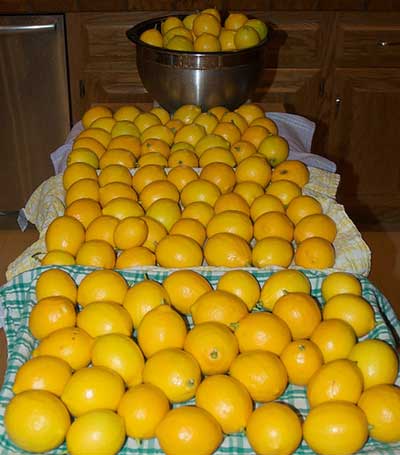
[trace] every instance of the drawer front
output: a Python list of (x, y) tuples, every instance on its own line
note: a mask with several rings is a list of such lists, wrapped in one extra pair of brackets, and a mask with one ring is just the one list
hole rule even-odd
[(350, 14), (344, 14), (339, 17), (337, 32), (336, 65), (346, 67), (400, 67), (400, 14), (396, 13), (391, 14), (383, 13), (360, 13), (356, 15)]

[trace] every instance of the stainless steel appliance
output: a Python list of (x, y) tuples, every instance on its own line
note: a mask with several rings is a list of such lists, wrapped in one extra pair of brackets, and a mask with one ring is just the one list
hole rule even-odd
[(49, 154), (63, 143), (70, 128), (70, 119), (64, 26), (64, 19), (62, 15), (19, 15), (17, 16), (0, 16), (0, 212), (17, 210), (24, 206), (28, 197), (39, 184), (54, 173)]

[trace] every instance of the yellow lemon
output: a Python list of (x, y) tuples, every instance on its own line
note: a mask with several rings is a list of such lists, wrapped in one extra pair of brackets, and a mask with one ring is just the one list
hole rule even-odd
[(103, 118), (99, 118), (96, 120), (91, 124), (91, 128), (99, 128), (104, 130), (109, 133), (111, 133), (111, 131), (116, 122), (115, 118), (109, 117), (101, 117)]
[(48, 252), (47, 252), (43, 258), (41, 260), (41, 264), (42, 266), (49, 265), (75, 265), (75, 260), (74, 256), (70, 253), (65, 251), (59, 250), (53, 250)]
[(188, 183), (183, 189), (180, 194), (181, 200), (182, 205), (185, 207), (191, 203), (200, 201), (205, 202), (213, 206), (221, 193), (217, 185), (205, 179), (200, 178)]
[(82, 179), (89, 179), (97, 181), (97, 176), (96, 169), (92, 166), (84, 162), (75, 162), (69, 165), (68, 165), (63, 174), (62, 178), (63, 182), (63, 186), (66, 191), (72, 186), (72, 184)]
[(162, 284), (170, 298), (171, 305), (181, 313), (186, 314), (190, 314), (190, 309), (192, 305), (197, 299), (199, 297), (212, 289), (210, 284), (207, 279), (195, 271), (189, 270), (177, 270), (168, 275), (164, 280)]
[(137, 107), (133, 105), (123, 105), (116, 109), (113, 115), (114, 119), (118, 121), (127, 120), (133, 122), (136, 118), (141, 112), (141, 110)]
[(100, 170), (98, 181), (101, 188), (109, 183), (116, 182), (120, 182), (129, 185), (131, 184), (132, 177), (129, 169), (125, 166), (118, 164), (111, 164)]
[(187, 334), (184, 344), (184, 350), (191, 353), (198, 362), (204, 375), (222, 374), (227, 372), (232, 362), (237, 355), (239, 351), (237, 339), (230, 328), (225, 324), (215, 321), (207, 321), (195, 325)]
[(144, 216), (140, 218), (142, 218), (145, 222), (147, 226), (148, 232), (146, 239), (142, 246), (147, 248), (154, 253), (157, 245), (160, 240), (167, 235), (167, 231), (163, 224), (157, 220), (152, 218), (148, 216)]
[(318, 200), (311, 196), (305, 195), (294, 197), (286, 208), (286, 214), (295, 225), (299, 222), (305, 217), (309, 215), (322, 213), (322, 206)]
[(252, 120), (250, 125), (252, 126), (257, 125), (263, 126), (265, 128), (273, 135), (278, 135), (278, 128), (275, 122), (271, 119), (267, 117), (259, 117)]
[(107, 149), (100, 159), (99, 164), (101, 170), (109, 165), (113, 165), (115, 164), (124, 166), (128, 168), (133, 168), (136, 163), (136, 159), (133, 153), (128, 150), (124, 149), (113, 148), (115, 149)]
[(155, 114), (148, 112), (145, 112), (141, 113), (135, 118), (134, 123), (141, 134), (142, 133), (148, 128), (155, 125), (161, 125), (161, 121), (160, 120)]
[(201, 379), (201, 370), (195, 358), (189, 353), (177, 348), (167, 348), (157, 352), (147, 360), (143, 373), (143, 379), (144, 383), (149, 383), (160, 388), (166, 395), (171, 403), (179, 403), (193, 398)]
[(238, 50), (243, 49), (255, 46), (260, 42), (260, 38), (258, 34), (254, 28), (249, 26), (245, 24), (237, 30), (234, 39), (235, 45)]
[(67, 207), (71, 205), (75, 201), (86, 198), (91, 199), (95, 201), (99, 201), (99, 186), (97, 180), (87, 179), (82, 179), (73, 183), (66, 192), (65, 198), (65, 202)]
[(163, 125), (154, 125), (145, 129), (141, 134), (141, 139), (142, 143), (149, 139), (155, 139), (162, 140), (170, 146), (173, 144), (175, 135), (169, 128)]
[(221, 45), (218, 37), (212, 34), (208, 33), (203, 33), (197, 37), (194, 42), (194, 51), (199, 52), (221, 52)]
[(206, 377), (201, 383), (196, 392), (196, 405), (204, 409), (214, 416), (220, 425), (225, 435), (242, 431), (246, 427), (253, 410), (253, 402), (245, 386), (236, 379), (226, 375), (219, 374)]
[(148, 228), (144, 220), (138, 217), (128, 217), (118, 222), (114, 232), (114, 239), (115, 245), (118, 249), (125, 250), (137, 246), (141, 246), (147, 238), (148, 232)]
[(209, 455), (214, 454), (223, 439), (223, 434), (220, 426), (213, 416), (203, 409), (195, 406), (184, 406), (172, 410), (171, 409), (156, 429), (156, 435), (159, 443), (163, 451), (168, 454), (175, 454), (179, 453), (186, 454), (196, 454)]
[(168, 399), (163, 391), (157, 387), (150, 384), (138, 384), (127, 391), (123, 396), (118, 407), (118, 413), (124, 420), (126, 432), (129, 437), (137, 439), (147, 439), (154, 438), (156, 429), (159, 424), (163, 419), (169, 410), (170, 406)]
[(95, 121), (100, 118), (111, 118), (113, 115), (112, 110), (106, 106), (98, 105), (100, 106), (94, 106), (85, 111), (85, 112), (82, 117), (82, 123), (84, 128), (86, 129), (90, 127), (93, 123)]
[(302, 191), (300, 187), (295, 183), (291, 181), (287, 180), (277, 180), (279, 181), (270, 182), (266, 189), (266, 194), (271, 194), (279, 198), (285, 207), (287, 207), (293, 199), (301, 195)]
[(207, 33), (218, 37), (221, 29), (221, 25), (219, 20), (214, 15), (202, 12), (194, 19), (192, 30), (195, 36), (197, 37), (205, 33)]
[(170, 304), (170, 298), (164, 287), (159, 282), (152, 280), (146, 279), (136, 283), (130, 287), (124, 299), (123, 304), (124, 308), (128, 311), (132, 319), (134, 328), (137, 329), (145, 314), (157, 306), (164, 304)]
[(77, 326), (87, 332), (90, 336), (95, 337), (106, 334), (115, 333), (131, 336), (133, 328), (132, 320), (127, 310), (121, 305), (111, 301), (98, 301), (87, 304), (78, 314), (77, 319)]
[(237, 30), (242, 26), (248, 21), (248, 18), (246, 14), (238, 12), (230, 12), (225, 20), (224, 25), (224, 27), (228, 30)]
[(206, 202), (200, 201), (196, 201), (189, 204), (183, 209), (182, 214), (182, 218), (186, 218), (198, 220), (205, 228), (214, 214), (214, 210), (212, 206)]
[(108, 215), (103, 215), (94, 219), (88, 226), (86, 232), (85, 241), (98, 240), (102, 240), (107, 242), (113, 247), (115, 247), (114, 237), (114, 233), (119, 221), (118, 219), (112, 216)]
[(261, 107), (254, 103), (245, 103), (238, 107), (235, 111), (244, 117), (249, 125), (256, 119), (260, 118), (264, 118), (265, 116), (263, 109), (261, 109)]
[(67, 327), (75, 327), (76, 315), (74, 303), (68, 298), (61, 296), (54, 296), (40, 299), (30, 312), (28, 325), (31, 332), (34, 337), (39, 340), (45, 337), (56, 330)]
[(250, 213), (250, 209), (247, 202), (240, 194), (233, 192), (228, 192), (219, 196), (215, 203), (214, 208), (215, 214), (221, 213), (225, 211), (229, 211), (231, 210), (240, 212), (248, 216)]
[(68, 453), (71, 455), (79, 455), (107, 453), (107, 454), (114, 455), (118, 453), (124, 444), (126, 436), (123, 419), (114, 412), (108, 409), (95, 409), (75, 419), (68, 431), (66, 439)]
[(143, 266), (149, 266), (156, 265), (156, 259), (155, 255), (152, 251), (147, 248), (143, 246), (136, 246), (125, 250), (121, 252), (117, 258), (115, 268), (120, 269), (136, 267)]
[(219, 39), (221, 47), (221, 51), (232, 51), (236, 50), (236, 46), (234, 41), (235, 31), (233, 30), (228, 30), (224, 28), (222, 28), (219, 37)]
[(204, 256), (208, 265), (212, 266), (235, 267), (245, 267), (251, 265), (251, 249), (247, 241), (238, 235), (227, 232), (220, 232), (207, 239), (204, 248)]
[(193, 168), (199, 167), (199, 162), (197, 156), (194, 151), (184, 149), (180, 149), (171, 153), (168, 159), (168, 167), (173, 168), (173, 167), (185, 165), (185, 166)]
[(300, 220), (296, 225), (294, 231), (294, 239), (296, 243), (300, 243), (304, 240), (314, 237), (324, 238), (333, 244), (337, 234), (337, 229), (335, 221), (332, 218), (325, 214), (321, 213), (322, 214), (315, 214), (309, 215)]
[(49, 225), (46, 231), (45, 238), (46, 249), (49, 251), (56, 250), (64, 251), (75, 256), (78, 250), (85, 238), (85, 227), (76, 217), (68, 215), (61, 215), (63, 216), (56, 217)]
[[(276, 169), (279, 165), (287, 159), (289, 154), (289, 145), (286, 139), (280, 136), (276, 135), (267, 135), (259, 144), (258, 148), (258, 152), (266, 157), (270, 165)], [(279, 171), (275, 174), (278, 175)], [(267, 129), (268, 133), (270, 131)]]
[(75, 303), (77, 298), (77, 285), (71, 276), (63, 270), (56, 268), (52, 268), (41, 273), (36, 283), (35, 290), (37, 302), (45, 298), (56, 296), (65, 297)]
[(232, 210), (228, 210), (214, 215), (209, 222), (207, 226), (207, 237), (209, 238), (216, 234), (224, 232), (234, 234), (242, 238), (249, 243), (253, 236), (253, 226), (249, 217), (241, 212)]
[(352, 326), (356, 333), (357, 337), (362, 337), (372, 330), (375, 326), (375, 317), (373, 308), (366, 299), (359, 295), (346, 293), (344, 294), (339, 294), (332, 297), (326, 302), (323, 308), (323, 319), (328, 320), (333, 318), (341, 319), (347, 322)]
[(260, 299), (262, 304), (265, 309), (272, 311), (273, 308), (277, 300), (284, 295), (291, 292), (298, 292), (311, 293), (311, 285), (309, 280), (302, 272), (295, 270), (282, 270), (274, 273), (264, 282), (261, 291)]
[(140, 36), (140, 40), (144, 42), (153, 46), (159, 47), (163, 47), (163, 38), (161, 32), (154, 28), (153, 29), (149, 29), (142, 32)]
[(178, 202), (171, 199), (165, 198), (160, 198), (152, 203), (147, 209), (146, 216), (153, 219), (157, 221), (163, 225), (168, 232), (173, 225), (181, 216), (181, 210)]
[(138, 343), (144, 355), (148, 358), (160, 350), (168, 348), (183, 348), (184, 341), (186, 337), (187, 331), (185, 322), (178, 312), (177, 312), (168, 305), (159, 305), (145, 314), (138, 327), (136, 332)]
[(214, 129), (217, 126), (218, 122), (218, 118), (213, 114), (209, 112), (204, 112), (200, 114), (194, 119), (194, 123), (203, 126), (206, 132), (206, 134), (211, 134)]
[(400, 390), (398, 386), (384, 384), (374, 386), (364, 391), (359, 400), (358, 405), (365, 413), (369, 424), (369, 433), (372, 438), (383, 443), (389, 443), (398, 442), (400, 438)]
[(206, 238), (206, 228), (202, 225), (200, 221), (194, 219), (186, 218), (181, 218), (176, 221), (169, 231), (170, 234), (178, 234), (186, 236), (194, 240), (201, 246), (203, 245)]
[(152, 182), (145, 187), (139, 194), (139, 199), (143, 208), (147, 211), (152, 204), (157, 201), (161, 199), (168, 199), (178, 203), (180, 196), (179, 192), (174, 184), (167, 180), (161, 180)]
[(106, 149), (100, 142), (93, 138), (87, 137), (85, 138), (79, 138), (75, 139), (72, 146), (72, 150), (84, 148), (88, 149), (95, 153), (98, 159), (100, 159), (102, 155), (105, 151)]
[(111, 301), (121, 304), (123, 301), (128, 290), (128, 284), (122, 275), (115, 271), (111, 270), (97, 270), (91, 272), (84, 277), (81, 281), (78, 288), (77, 299), (78, 303), (83, 307), (93, 302), (106, 301)]
[(348, 357), (348, 358), (356, 363), (361, 370), (364, 381), (364, 390), (368, 389), (373, 386), (383, 384), (394, 384), (397, 378), (399, 370), (399, 364), (398, 355), (391, 345), (383, 340), (375, 339), (366, 339), (354, 345)]
[(87, 148), (77, 148), (72, 150), (68, 155), (67, 160), (67, 167), (76, 162), (88, 164), (96, 170), (99, 166), (99, 159), (95, 152)]
[(323, 238), (315, 237), (304, 240), (299, 245), (298, 243), (294, 258), (295, 265), (305, 268), (324, 269), (332, 268), (335, 265), (336, 255), (335, 249), (332, 243)]
[(167, 110), (160, 106), (156, 106), (158, 107), (153, 107), (149, 112), (157, 116), (160, 120), (163, 125), (165, 125), (171, 118), (169, 113)]
[(116, 137), (112, 138), (108, 146), (108, 150), (121, 149), (127, 150), (131, 152), (137, 160), (139, 158), (141, 150), (141, 143), (139, 138), (135, 136), (125, 135), (121, 135)]
[(87, 332), (77, 327), (68, 327), (53, 332), (39, 342), (38, 346), (33, 352), (33, 357), (42, 356), (42, 355), (53, 356), (63, 359), (70, 365), (72, 369), (77, 370), (86, 366), (89, 364), (91, 357), (91, 351), (93, 339)]
[(278, 266), (286, 268), (292, 263), (294, 252), (292, 243), (288, 240), (281, 237), (277, 237), (271, 236), (257, 241), (252, 250), (252, 262), (255, 267), (262, 268), (273, 266)]
[(113, 333), (97, 337), (94, 342), (91, 355), (92, 364), (95, 366), (101, 366), (106, 367), (118, 373), (122, 378), (128, 387), (134, 386), (142, 382), (142, 373), (144, 366), (144, 357), (139, 347), (131, 337), (121, 334)]
[(66, 361), (56, 357), (43, 355), (43, 356), (33, 358), (25, 362), (17, 371), (12, 389), (15, 395), (28, 390), (45, 390), (59, 396), (61, 395), (67, 382), (71, 376), (72, 372), (72, 369)]
[(83, 243), (78, 252), (76, 256), (76, 264), (84, 266), (88, 266), (97, 267), (108, 269), (113, 269), (115, 265), (116, 257), (115, 252), (112, 246), (107, 242), (103, 240), (90, 240)]
[[(185, 125), (192, 123), (196, 117), (200, 114), (201, 114), (201, 107), (197, 105), (191, 104), (186, 104), (181, 106), (174, 112), (174, 113), (172, 117), (174, 120), (178, 120), (182, 121)], [(176, 140), (175, 142), (180, 142)]]
[(142, 167), (136, 170), (131, 179), (132, 186), (138, 194), (146, 187), (146, 186), (152, 182), (156, 181), (165, 180), (167, 177), (165, 171), (162, 166), (151, 164)]
[(246, 304), (250, 311), (257, 303), (260, 297), (260, 286), (256, 277), (248, 271), (242, 270), (232, 270), (224, 273), (220, 278), (217, 285), (217, 289), (228, 291), (240, 297)]
[[(228, 193), (234, 188), (236, 181), (235, 172), (229, 164), (221, 162), (213, 162), (208, 164), (202, 169), (200, 174), (200, 178), (210, 181), (218, 186), (222, 194)], [(202, 156), (206, 155), (208, 152), (207, 150)], [(226, 151), (226, 149), (220, 149)]]
[(61, 398), (74, 418), (80, 416), (90, 411), (101, 409), (105, 409), (116, 410), (124, 392), (124, 383), (120, 375), (108, 368), (100, 366), (91, 366), (93, 367), (82, 368), (75, 372), (67, 383)]
[(220, 163), (225, 164), (231, 167), (231, 168), (236, 166), (236, 162), (235, 158), (233, 154), (230, 150), (220, 147), (211, 147), (203, 152), (199, 159), (199, 163), (201, 168), (205, 168), (207, 165)]
[(250, 445), (256, 453), (273, 453), (274, 450), (281, 455), (289, 455), (295, 452), (302, 440), (302, 423), (298, 415), (290, 406), (285, 403), (279, 402), (267, 403), (261, 406), (254, 411), (247, 422), (246, 435)]
[(122, 197), (134, 200), (139, 199), (134, 189), (128, 184), (116, 181), (117, 182), (111, 182), (99, 188), (99, 193), (100, 203), (103, 208), (108, 202), (114, 199)]
[(93, 220), (101, 215), (101, 208), (100, 203), (92, 199), (87, 198), (83, 198), (74, 201), (66, 208), (64, 212), (65, 216), (70, 216), (75, 218), (83, 224), (85, 230)]
[(230, 150), (230, 144), (225, 138), (219, 135), (212, 133), (204, 136), (197, 142), (195, 148), (195, 152), (199, 158), (207, 149), (212, 148), (220, 147)]
[(307, 398), (311, 408), (327, 401), (337, 400), (351, 402), (357, 404), (363, 390), (363, 376), (361, 371), (356, 362), (351, 361), (347, 359), (338, 359), (327, 363), (321, 366), (311, 378), (307, 386)]
[(251, 206), (255, 199), (263, 195), (264, 195), (264, 189), (260, 183), (248, 181), (243, 181), (235, 184), (234, 192), (241, 195), (246, 201), (249, 206)]
[(4, 416), (4, 426), (9, 438), (17, 447), (30, 453), (45, 452), (49, 451), (59, 446), (64, 440), (70, 425), (70, 417), (66, 408), (60, 399), (50, 392), (43, 390), (27, 390), (13, 397), (7, 405)]
[(368, 424), (367, 419), (364, 413), (359, 407), (352, 403), (343, 401), (335, 401), (331, 402), (325, 402), (311, 410), (305, 420), (303, 427), (303, 433), (304, 439), (313, 452), (329, 455), (350, 454), (359, 452), (367, 441), (368, 437)]
[(236, 178), (238, 183), (248, 181), (259, 183), (264, 189), (270, 181), (272, 173), (270, 166), (266, 160), (261, 157), (255, 155), (251, 155), (241, 161), (238, 165), (236, 169)]
[(214, 106), (207, 111), (210, 113), (211, 113), (216, 116), (219, 121), (221, 120), (223, 115), (227, 112), (229, 112), (229, 110), (224, 106)]
[(130, 217), (136, 217), (144, 215), (144, 211), (141, 205), (136, 201), (129, 198), (123, 197), (119, 197), (111, 200), (104, 206), (102, 210), (102, 214), (112, 216), (120, 220)]
[[(141, 155), (144, 155), (148, 153), (159, 153), (165, 157), (168, 158), (170, 154), (171, 150), (170, 149), (170, 145), (164, 140), (152, 137), (150, 137), (142, 141), (141, 148)], [(157, 126), (149, 128), (145, 132), (154, 128), (161, 128), (158, 124)]]
[(288, 180), (293, 182), (297, 184), (302, 189), (309, 181), (310, 174), (308, 169), (306, 165), (302, 162), (298, 160), (285, 160), (276, 165), (274, 169), (271, 181)]
[(321, 288), (322, 297), (327, 301), (332, 297), (339, 294), (350, 293), (350, 294), (361, 295), (362, 293), (362, 287), (360, 282), (357, 277), (347, 272), (333, 272), (325, 277), (322, 283)]
[(175, 16), (170, 16), (164, 20), (161, 24), (161, 32), (163, 35), (167, 33), (170, 29), (177, 27), (179, 27), (183, 25), (183, 23), (181, 19)]
[(112, 136), (109, 132), (104, 130), (104, 129), (99, 128), (95, 128), (89, 127), (81, 132), (77, 137), (77, 139), (88, 138), (92, 138), (96, 140), (101, 143), (104, 148), (107, 148)]
[[(128, 135), (130, 136), (139, 137), (141, 131), (139, 129), (134, 122), (133, 122), (126, 120), (122, 120), (120, 121), (116, 121), (111, 131), (111, 138)], [(107, 146), (109, 145), (108, 143)]]
[(160, 266), (170, 268), (192, 267), (201, 266), (203, 261), (203, 251), (199, 244), (191, 238), (180, 234), (170, 234), (161, 239), (157, 245), (155, 252), (157, 261)]

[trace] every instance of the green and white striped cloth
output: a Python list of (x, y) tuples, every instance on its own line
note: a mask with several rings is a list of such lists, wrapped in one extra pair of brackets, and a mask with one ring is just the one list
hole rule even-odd
[[(20, 274), (15, 277), (0, 289), (0, 305), (4, 311), (4, 327), (8, 342), (8, 365), (3, 386), (0, 392), (0, 454), (25, 453), (16, 447), (8, 438), (3, 425), (3, 418), (6, 406), (13, 395), (12, 388), (16, 372), (23, 363), (30, 358), (32, 351), (36, 344), (28, 328), (29, 315), (32, 307), (35, 303), (35, 288), (36, 282), (41, 273), (51, 267), (39, 267)], [(368, 334), (368, 338), (377, 338), (387, 341), (393, 346), (397, 344), (400, 337), (400, 326), (399, 321), (391, 305), (378, 289), (371, 284), (363, 275), (357, 275), (362, 284), (364, 296), (374, 308), (376, 320), (376, 327)], [(119, 271), (131, 286), (147, 277), (161, 282), (173, 270), (156, 267), (144, 267), (131, 270)], [(223, 443), (215, 453), (219, 455), (224, 454), (249, 455), (254, 453), (243, 433), (226, 436)], [(143, 441), (140, 445), (133, 439), (127, 438), (125, 445), (120, 451), (120, 455), (155, 455), (163, 453), (155, 439)], [(308, 414), (308, 409), (305, 392), (305, 388), (289, 385), (286, 391), (279, 399), (288, 403), (298, 409), (304, 418)], [(382, 444), (370, 439), (359, 454), (386, 455), (400, 455), (400, 443), (394, 444)], [(326, 273), (320, 271), (302, 270), (311, 282), (313, 296), (323, 305), (320, 289)], [(223, 273), (230, 269), (202, 267), (193, 270), (200, 272), (215, 286)], [(57, 267), (64, 270), (79, 284), (83, 277), (95, 269), (85, 267), (71, 266), (69, 267)], [(276, 269), (261, 270), (255, 268), (247, 270), (253, 273), (262, 285)], [(303, 442), (296, 452), (297, 455), (307, 455), (315, 453)], [(66, 446), (64, 444), (49, 453), (53, 454), (66, 454)]]

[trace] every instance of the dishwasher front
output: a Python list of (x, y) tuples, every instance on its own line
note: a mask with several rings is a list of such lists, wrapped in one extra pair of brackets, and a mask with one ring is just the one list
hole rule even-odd
[(64, 21), (63, 15), (23, 15), (7, 16), (0, 16), (0, 212), (16, 211), (23, 207), (35, 188), (54, 173), (50, 153), (64, 142), (71, 126), (70, 117)]

